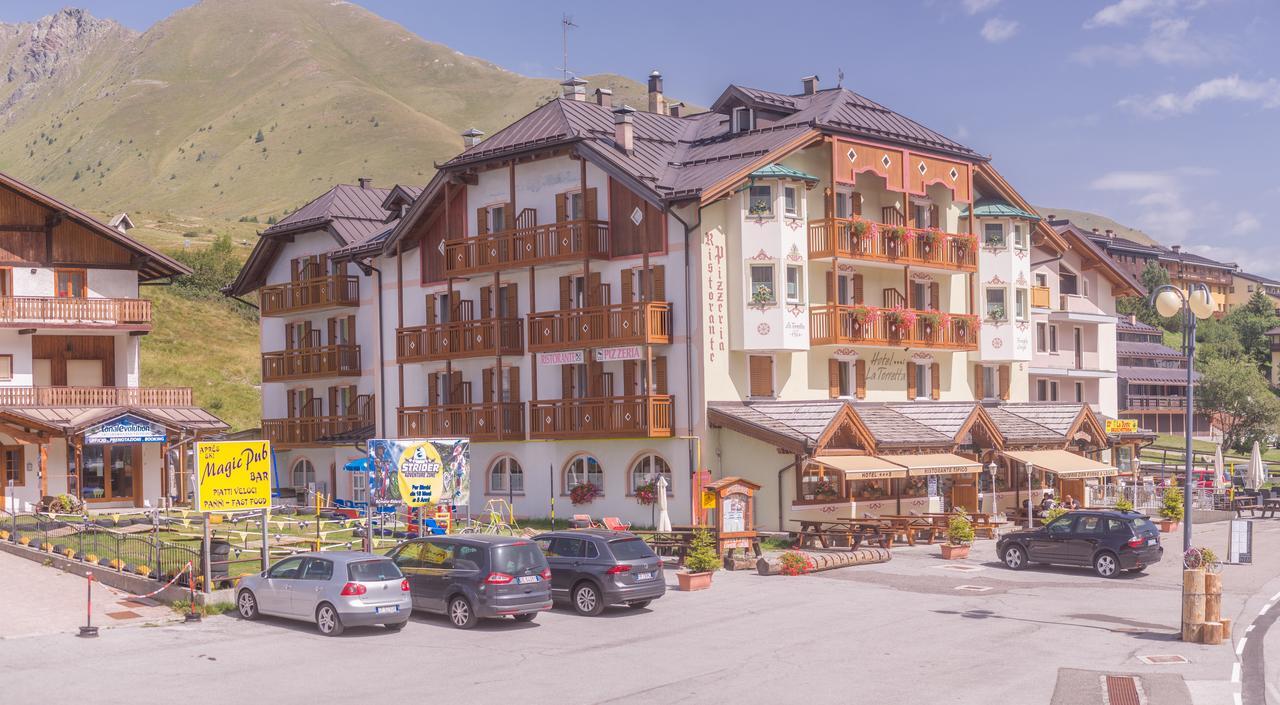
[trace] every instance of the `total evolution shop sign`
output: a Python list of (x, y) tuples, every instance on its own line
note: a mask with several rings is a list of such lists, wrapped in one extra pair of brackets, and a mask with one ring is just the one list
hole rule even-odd
[(126, 414), (87, 430), (84, 436), (84, 443), (92, 445), (138, 443), (161, 443), (167, 441), (167, 434), (162, 426), (130, 414)]

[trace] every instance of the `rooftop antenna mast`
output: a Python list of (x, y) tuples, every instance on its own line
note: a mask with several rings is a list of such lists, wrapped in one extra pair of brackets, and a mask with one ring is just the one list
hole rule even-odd
[(842, 87), (844, 77), (844, 73), (842, 68), (838, 68), (837, 73), (837, 88)]
[(567, 56), (568, 52), (567, 47), (567, 37), (569, 29), (579, 27), (573, 21), (572, 17), (567, 14), (562, 14), (562, 80), (568, 80), (570, 73)]

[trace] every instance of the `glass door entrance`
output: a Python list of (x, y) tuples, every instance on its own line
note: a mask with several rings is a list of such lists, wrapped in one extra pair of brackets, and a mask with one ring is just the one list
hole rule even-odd
[(84, 499), (88, 501), (128, 501), (136, 503), (136, 499), (139, 482), (138, 473), (142, 465), (140, 444), (122, 444), (118, 445), (85, 445), (82, 451), (81, 485)]

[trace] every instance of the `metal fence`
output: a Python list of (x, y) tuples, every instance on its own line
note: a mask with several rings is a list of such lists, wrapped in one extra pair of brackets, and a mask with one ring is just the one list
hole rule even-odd
[[(1113, 507), (1122, 495), (1139, 511), (1158, 511), (1163, 505), (1163, 495), (1166, 488), (1131, 484), (1126, 486), (1108, 485), (1087, 488), (1088, 496), (1087, 506), (1096, 507)], [(1191, 507), (1196, 510), (1225, 510), (1231, 507), (1229, 495), (1224, 491), (1218, 491), (1208, 488), (1195, 488), (1189, 499)]]
[(0, 531), (8, 532), (8, 541), (69, 558), (94, 564), (110, 570), (138, 575), (164, 582), (177, 577), (177, 584), (187, 586), (186, 567), (190, 561), (198, 585), (203, 577), (199, 548), (183, 546), (142, 533), (125, 533), (101, 526), (88, 519), (69, 519), (37, 514), (3, 514), (0, 523)]

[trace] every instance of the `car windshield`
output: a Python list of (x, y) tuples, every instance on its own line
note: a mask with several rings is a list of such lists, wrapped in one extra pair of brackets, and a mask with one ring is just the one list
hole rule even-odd
[(531, 570), (540, 570), (545, 564), (545, 559), (535, 544), (527, 543), (521, 543), (497, 546), (492, 549), (491, 556), (493, 563), (493, 571), (511, 575), (521, 574)]
[(611, 551), (618, 560), (630, 560), (645, 559), (654, 557), (655, 555), (646, 543), (642, 540), (638, 538), (630, 538), (612, 541), (609, 544)]
[(1133, 520), (1133, 525), (1135, 533), (1159, 533), (1152, 521), (1144, 516)]
[(396, 564), (388, 559), (375, 559), (355, 562), (348, 565), (348, 580), (362, 582), (388, 581), (401, 579), (403, 576)]

